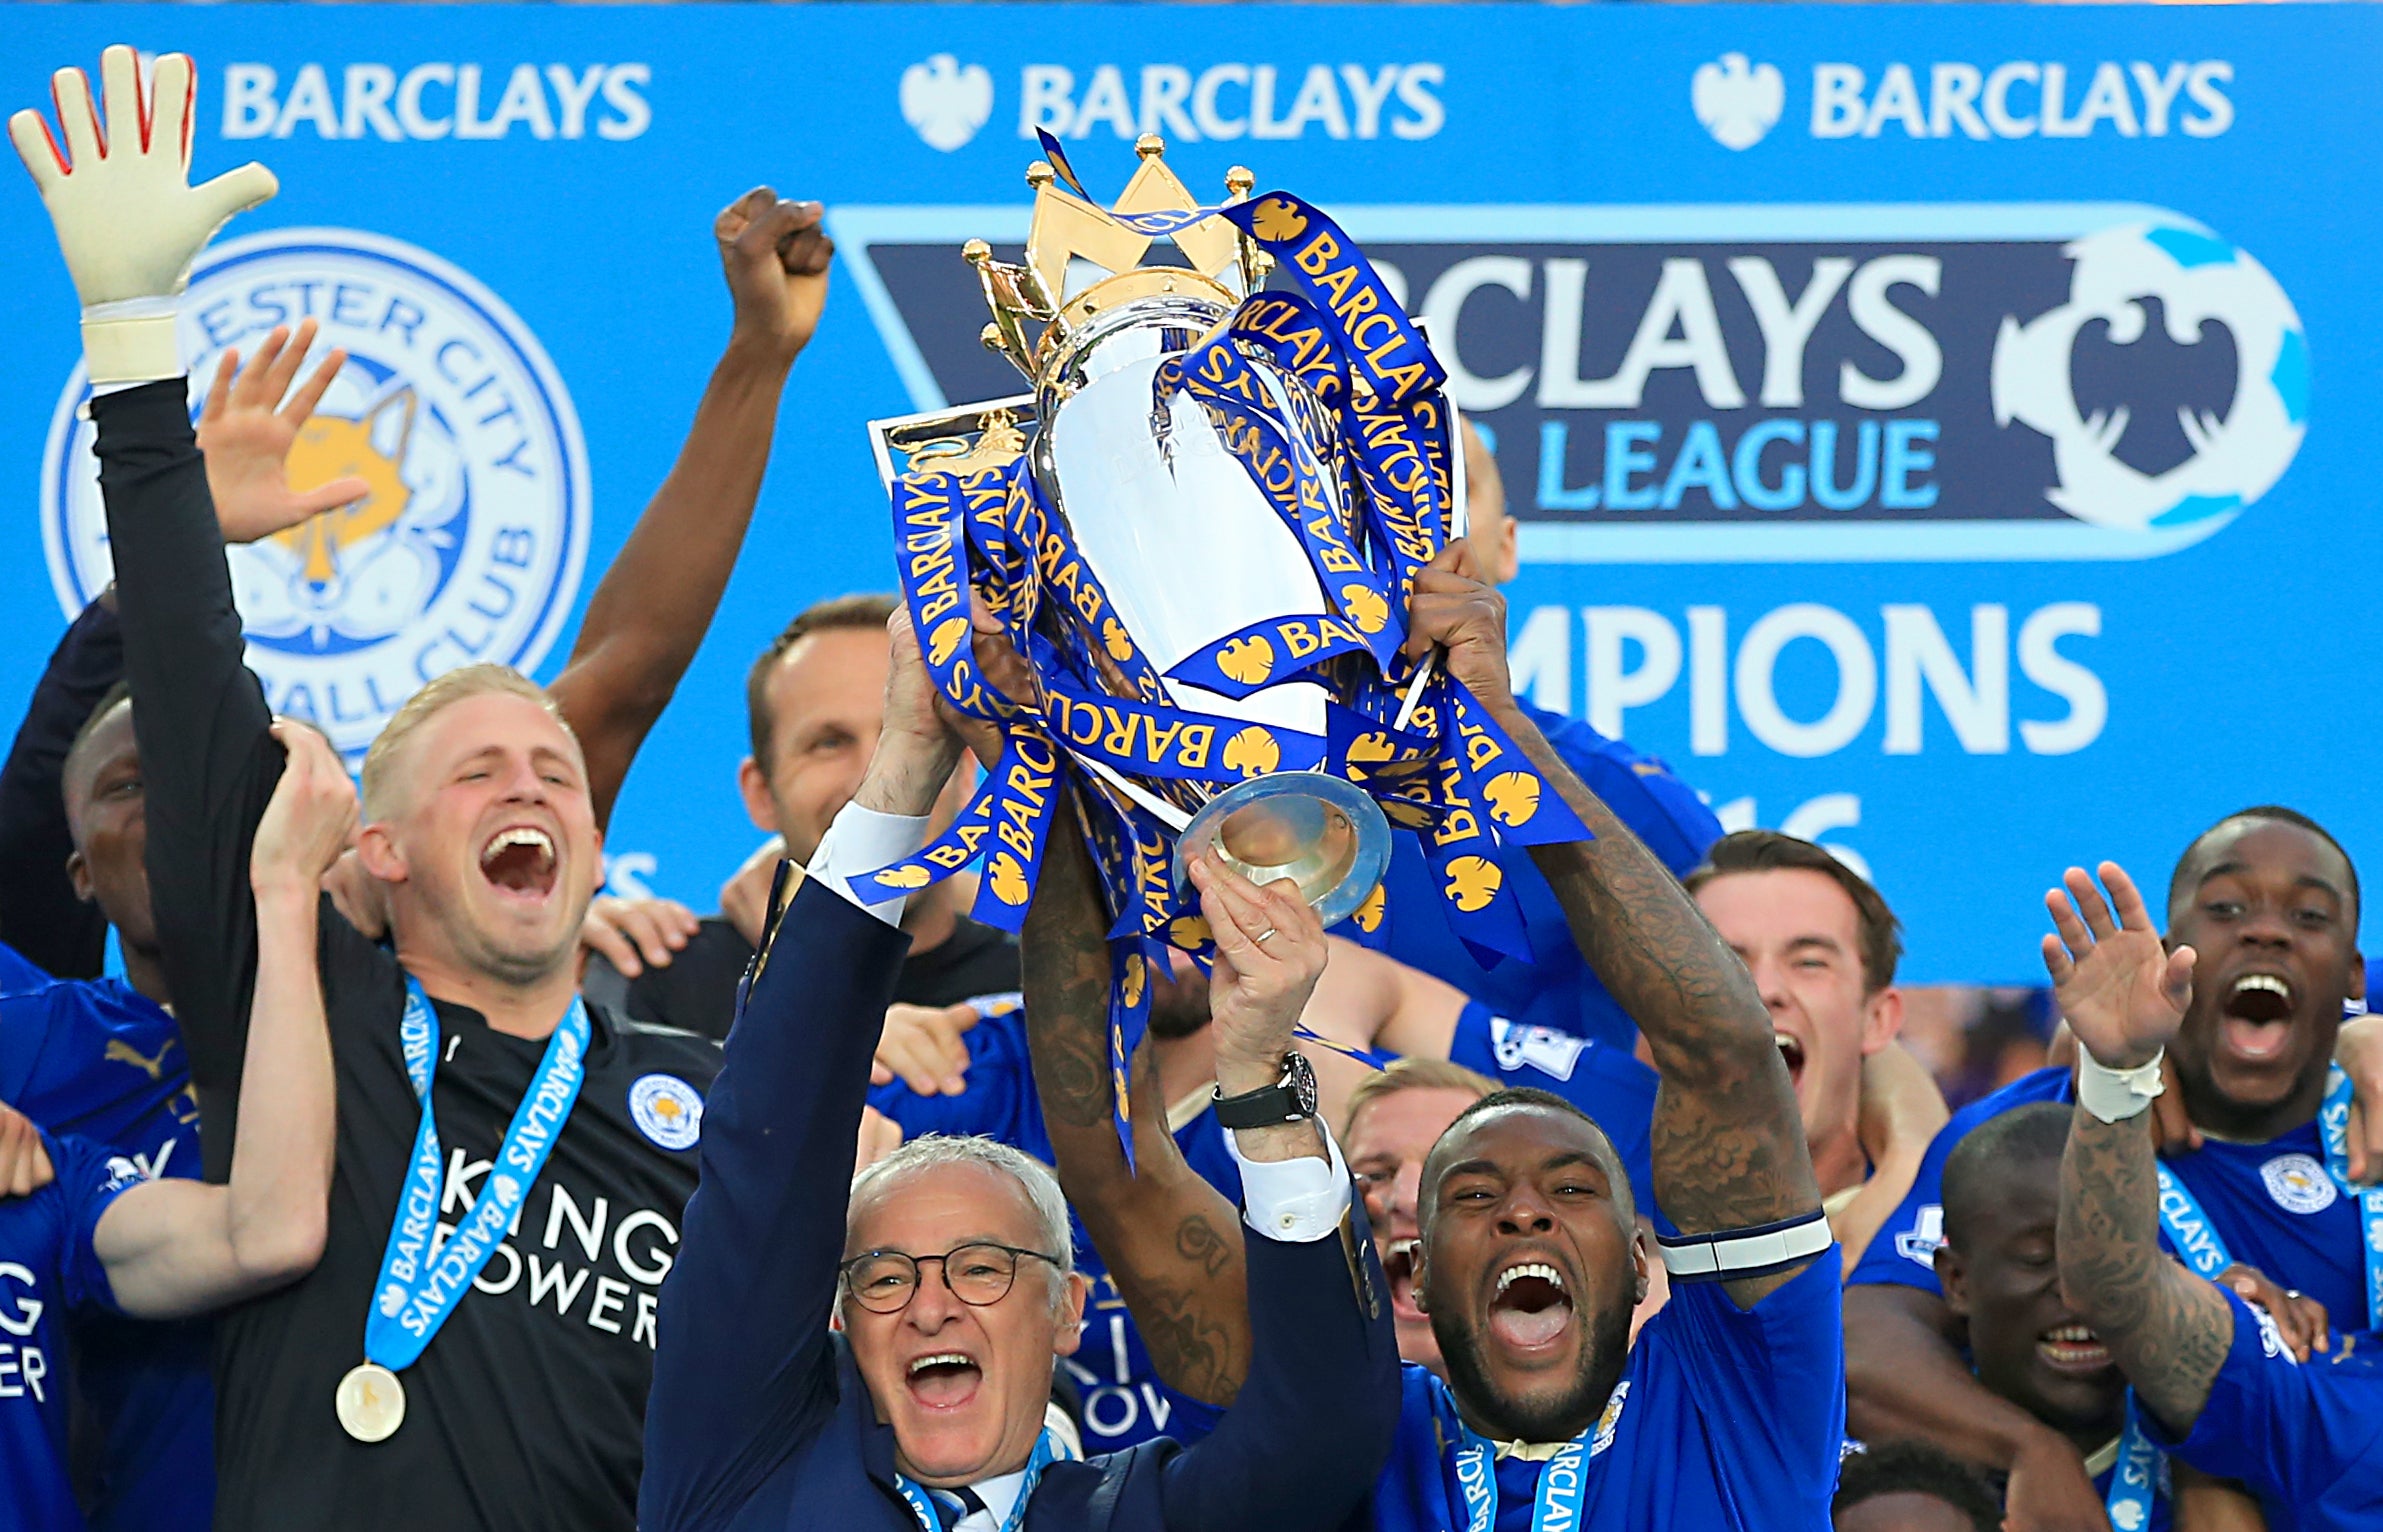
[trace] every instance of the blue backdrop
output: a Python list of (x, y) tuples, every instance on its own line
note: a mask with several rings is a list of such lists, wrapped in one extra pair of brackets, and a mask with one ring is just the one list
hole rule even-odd
[[(1122, 186), (1136, 132), (1165, 132), (1173, 165), (1205, 195), (1235, 161), (1333, 210), (1434, 328), (1460, 403), (1494, 434), (1526, 561), (1512, 591), (1517, 670), (1534, 694), (1669, 759), (1733, 823), (1784, 825), (1861, 857), (1908, 924), (1913, 979), (2029, 979), (2043, 888), (2067, 861), (2113, 855), (2155, 878), (2203, 821), (2253, 800), (2295, 803), (2365, 853), (2383, 844), (2361, 746), (2377, 640), (2362, 607), (2379, 537), (2367, 501), (2383, 415), (2374, 260), (2383, 15), (2368, 7), (2141, 8), (827, 6), (741, 8), (10, 7), (0, 106), (46, 103), (46, 72), (122, 40), (199, 59), (198, 174), (261, 158), (284, 189), (203, 263), (183, 325), (196, 362), (285, 314), (315, 312), (357, 356), (309, 450), (394, 475), (383, 516), (241, 555), (240, 585), (269, 687), (360, 743), (415, 674), (476, 655), (558, 665), (587, 594), (670, 461), (728, 321), (708, 221), (751, 183), (829, 203), (841, 251), (827, 319), (795, 374), (756, 528), (708, 644), (632, 776), (613, 828), (614, 878), (704, 905), (754, 840), (735, 795), (745, 664), (794, 609), (823, 594), (891, 584), (887, 522), (862, 422), (1018, 387), (974, 339), (983, 318), (957, 245), (1022, 238), (1033, 128), (1060, 133), (1095, 191)], [(74, 301), (31, 186), (0, 192), (0, 473), (18, 504), (0, 569), (0, 703), (14, 712), (64, 617), (106, 574), (76, 401)]]

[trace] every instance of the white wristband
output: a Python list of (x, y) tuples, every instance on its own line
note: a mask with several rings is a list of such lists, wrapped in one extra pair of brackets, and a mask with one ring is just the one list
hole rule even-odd
[(2161, 1067), (2164, 1049), (2142, 1065), (2127, 1069), (2111, 1069), (2098, 1062), (2089, 1051), (2080, 1048), (2076, 1084), (2076, 1102), (2096, 1118), (2110, 1124), (2136, 1117), (2164, 1092)]
[(178, 297), (130, 299), (87, 306), (82, 313), (82, 332), (88, 376), (95, 387), (141, 383), (179, 376), (186, 370), (181, 358), (177, 327)]

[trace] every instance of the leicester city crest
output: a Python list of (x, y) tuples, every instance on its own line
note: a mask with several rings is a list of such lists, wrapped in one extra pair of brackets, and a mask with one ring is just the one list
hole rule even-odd
[[(181, 306), (180, 331), (196, 402), (227, 347), (249, 354), (274, 326), (319, 321), (318, 351), (343, 348), (350, 358), (289, 455), (290, 481), (300, 488), (355, 474), (372, 486), (366, 497), (260, 542), (228, 550), (249, 660), (274, 710), (315, 720), (345, 752), (360, 754), (407, 695), (435, 674), (482, 660), (533, 670), (553, 643), (577, 593), (589, 528), (589, 477), (581, 429), (560, 378), (530, 329), (494, 294), (439, 256), (387, 237), (344, 229), (284, 229), (227, 242), (202, 257)], [(111, 570), (86, 403), (89, 382), (78, 365), (55, 410), (43, 463), (44, 544), (55, 593), (71, 617), (107, 584)]]

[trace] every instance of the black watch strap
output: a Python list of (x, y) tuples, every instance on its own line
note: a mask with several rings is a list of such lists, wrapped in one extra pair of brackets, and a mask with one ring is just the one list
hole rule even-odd
[(1271, 1085), (1230, 1097), (1218, 1094), (1212, 1106), (1220, 1126), (1227, 1129), (1252, 1129), (1304, 1121), (1315, 1116), (1317, 1098), (1313, 1071), (1305, 1057), (1295, 1052), (1286, 1055), (1283, 1077)]

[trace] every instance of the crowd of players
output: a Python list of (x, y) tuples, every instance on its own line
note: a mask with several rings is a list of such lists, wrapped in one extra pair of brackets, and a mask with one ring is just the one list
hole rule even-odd
[[(1502, 856), (1537, 958), (1484, 968), (1444, 926), (1428, 861), (1402, 836), (1378, 916), (1327, 932), (1292, 894), (1193, 864), (1217, 960), (1153, 975), (1150, 1029), (1126, 1083), (1108, 1060), (1109, 914), (1079, 836), (1055, 834), (1021, 939), (970, 921), (952, 884), (864, 906), (844, 879), (909, 855), (950, 822), (989, 743), (938, 706), (905, 615), (890, 596), (847, 596), (805, 609), (754, 660), (738, 792), (769, 843), (723, 889), (719, 916), (599, 896), (602, 825), (640, 744), (702, 640), (755, 504), (784, 379), (820, 317), (832, 254), (815, 206), (750, 192), (715, 227), (736, 322), (678, 461), (604, 579), (554, 683), (478, 665), (432, 680), (371, 745), (357, 790), (320, 734), (270, 713), (244, 658), (224, 551), (353, 498), (358, 484), (292, 487), (282, 459), (341, 362), (303, 324), (226, 358), (192, 423), (171, 298), (211, 232), (273, 189), (257, 167), (189, 187), (190, 65), (165, 57), (145, 105), (133, 54), (109, 50), (98, 100), (78, 70), (57, 77), (58, 138), (31, 112), (10, 123), (80, 292), (115, 585), (71, 624), (32, 693), (0, 781), (0, 1499), (22, 1528), (1223, 1528), (1536, 1529), (2383, 1528), (2383, 1192), (2383, 1022), (2364, 1021), (2357, 873), (2329, 833), (2287, 807), (2247, 808), (2183, 843), (2160, 913), (2109, 863), (2052, 891), (2043, 954), (2074, 1056), (1953, 1113), (1899, 1041), (1898, 924), (1877, 890), (1822, 849), (1766, 830), (1729, 834), (1665, 765), (1511, 694), (1499, 586), (1515, 569), (1493, 461), (1471, 441), (1472, 536), (1418, 578), (1409, 619), (1596, 837)], [(984, 622), (975, 658), (997, 684), (1022, 663)]]

